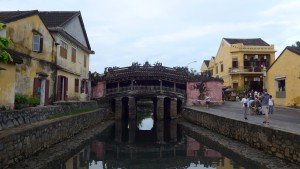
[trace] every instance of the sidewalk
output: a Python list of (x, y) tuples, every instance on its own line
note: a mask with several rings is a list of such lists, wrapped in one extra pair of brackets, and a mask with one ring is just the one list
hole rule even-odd
[(246, 121), (246, 122), (254, 124), (272, 128), (275, 129), (289, 132), (294, 133), (300, 135), (300, 109), (287, 107), (276, 107), (275, 105), (274, 112), (274, 113), (269, 115), (270, 122), (269, 124), (265, 124), (263, 123), (264, 119), (264, 115), (248, 115), (248, 120), (244, 120), (242, 103), (238, 102), (226, 102), (222, 105), (217, 106), (213, 106), (209, 108), (198, 106), (189, 106), (187, 107), (195, 110), (199, 110), (207, 113), (225, 117), (241, 121)]

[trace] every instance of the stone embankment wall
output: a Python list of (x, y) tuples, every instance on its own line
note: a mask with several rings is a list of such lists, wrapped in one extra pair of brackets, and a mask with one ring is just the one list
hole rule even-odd
[(0, 131), (4, 129), (15, 127), (25, 124), (29, 124), (47, 119), (50, 115), (59, 114), (72, 111), (72, 110), (80, 108), (95, 108), (95, 110), (98, 106), (96, 101), (92, 101), (80, 102), (75, 101), (73, 102), (58, 102), (54, 104), (56, 105), (51, 106), (39, 107), (35, 107), (27, 108), (20, 110), (4, 111), (0, 111)]
[(38, 122), (31, 124), (24, 125), (21, 127), (13, 128), (0, 131), (0, 168), (9, 168), (10, 165), (14, 165), (19, 161), (30, 156), (35, 153), (49, 147), (54, 144), (62, 141), (71, 137), (87, 128), (91, 127), (95, 125), (101, 125), (101, 122), (110, 118), (109, 113), (106, 109), (96, 109), (96, 110), (72, 116), (67, 116), (59, 118)]
[(293, 133), (288, 132), (274, 129), (260, 125), (257, 125), (245, 122), (227, 118), (194, 110), (187, 108), (183, 108), (182, 115), (186, 120), (215, 132), (219, 133), (235, 140), (237, 140), (247, 144), (251, 146), (262, 150), (267, 153), (278, 157), (295, 163), (300, 164), (300, 135)]

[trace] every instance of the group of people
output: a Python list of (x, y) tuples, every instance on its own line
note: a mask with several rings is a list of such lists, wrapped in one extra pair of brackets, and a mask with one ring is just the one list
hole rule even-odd
[(247, 120), (248, 118), (247, 119), (248, 110), (250, 110), (253, 103), (257, 105), (258, 104), (262, 105), (261, 106), (261, 111), (263, 115), (264, 113), (264, 119), (263, 123), (269, 123), (269, 114), (273, 114), (274, 103), (274, 99), (272, 97), (267, 91), (267, 89), (264, 89), (264, 92), (262, 93), (251, 91), (248, 93), (247, 94), (245, 93), (243, 98), (241, 101), (242, 104), (244, 108), (244, 119)]

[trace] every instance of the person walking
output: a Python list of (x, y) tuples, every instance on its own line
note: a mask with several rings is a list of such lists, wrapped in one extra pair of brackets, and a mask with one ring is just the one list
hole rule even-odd
[(264, 119), (263, 123), (269, 123), (269, 115), (268, 117), (269, 111), (269, 102), (270, 96), (267, 91), (267, 89), (264, 89), (264, 92), (261, 96), (262, 112), (264, 115)]
[(272, 95), (270, 95), (269, 102), (269, 109), (268, 113), (271, 114), (273, 114), (274, 106), (274, 98), (273, 100)]
[(247, 120), (248, 119), (247, 116), (248, 104), (248, 100), (246, 95), (244, 95), (243, 100), (242, 98), (241, 102), (244, 108), (244, 119)]
[(207, 93), (205, 97), (206, 105), (208, 109), (211, 101), (211, 98), (208, 93)]

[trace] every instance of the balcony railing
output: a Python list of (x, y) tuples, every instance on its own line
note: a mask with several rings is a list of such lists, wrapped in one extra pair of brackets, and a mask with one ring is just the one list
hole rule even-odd
[(175, 89), (172, 87), (165, 87), (163, 86), (160, 90), (160, 86), (130, 86), (126, 87), (122, 87), (109, 89), (106, 90), (106, 94), (110, 94), (121, 93), (132, 91), (139, 92), (147, 92), (151, 93), (156, 92), (172, 92), (185, 95), (184, 94), (186, 93), (185, 90), (179, 89)]
[(254, 67), (252, 66), (238, 66), (240, 67), (235, 67), (229, 68), (229, 73), (234, 73), (249, 72), (263, 72), (263, 67), (259, 66)]

